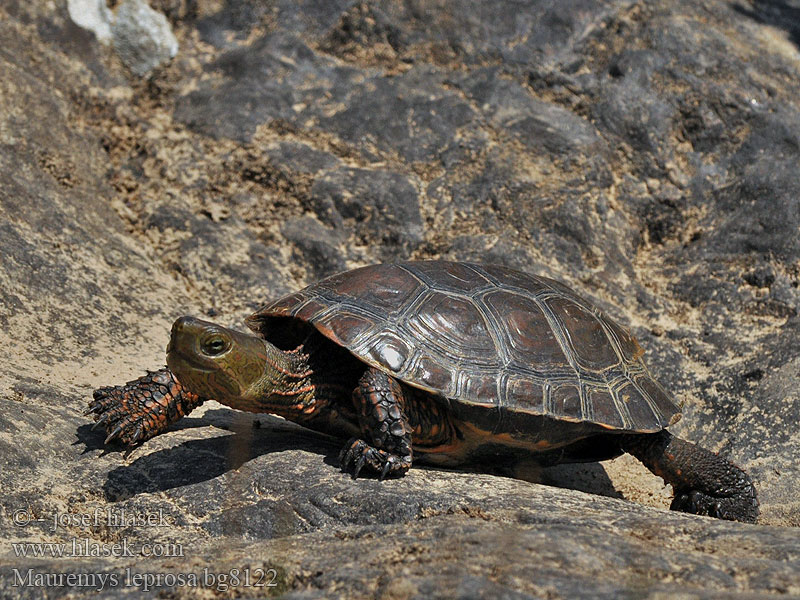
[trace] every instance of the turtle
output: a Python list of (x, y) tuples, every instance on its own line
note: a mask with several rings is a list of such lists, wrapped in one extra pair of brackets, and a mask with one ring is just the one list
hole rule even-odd
[(299, 291), (270, 302), (246, 319), (251, 335), (187, 315), (173, 322), (165, 367), (124, 385), (97, 388), (86, 412), (107, 430), (106, 444), (115, 442), (134, 447), (159, 434), (208, 399), (243, 411), (274, 414), (320, 432), (346, 439), (339, 465), (355, 478), (366, 468), (381, 479), (406, 474), (414, 461), (445, 467), (464, 465), (511, 465), (524, 458), (548, 465), (564, 462), (602, 461), (628, 452), (674, 487), (673, 510), (745, 522), (756, 522), (759, 506), (753, 481), (742, 469), (715, 453), (673, 435), (666, 429), (681, 417), (679, 405), (650, 374), (642, 359), (644, 352), (630, 332), (564, 284), (549, 278), (525, 273), (504, 266), (440, 260), (422, 260), (371, 265), (330, 276)]

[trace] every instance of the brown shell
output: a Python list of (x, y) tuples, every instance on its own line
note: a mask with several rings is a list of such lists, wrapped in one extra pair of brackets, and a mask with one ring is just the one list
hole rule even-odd
[(368, 266), (333, 276), (267, 305), (247, 320), (250, 327), (268, 337), (272, 317), (293, 317), (314, 325), (325, 336), (350, 350), (358, 358), (409, 384), (460, 403), (547, 416), (561, 420), (595, 424), (607, 429), (646, 432), (658, 431), (679, 418), (678, 406), (648, 372), (641, 358), (643, 351), (631, 334), (561, 283), (498, 266), (442, 261), (422, 261)]

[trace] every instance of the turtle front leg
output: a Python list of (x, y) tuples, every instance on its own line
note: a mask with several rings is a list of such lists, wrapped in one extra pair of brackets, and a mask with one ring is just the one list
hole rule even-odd
[(390, 474), (404, 475), (412, 465), (411, 427), (404, 410), (405, 398), (403, 389), (398, 382), (378, 369), (369, 368), (360, 379), (352, 397), (356, 408), (362, 434), (369, 442), (354, 437), (346, 444), (340, 456), (340, 460), (343, 471), (347, 470), (352, 462), (354, 466), (353, 479), (357, 477), (362, 468), (366, 465), (378, 472), (380, 481)]
[(94, 414), (95, 427), (102, 424), (108, 433), (105, 444), (116, 439), (128, 447), (132, 447), (165, 431), (170, 424), (178, 420), (203, 403), (204, 399), (184, 389), (168, 368), (153, 372), (148, 372), (145, 376), (121, 386), (103, 387), (94, 391), (93, 398), (85, 415)]
[(637, 458), (654, 473), (660, 476), (674, 488), (674, 497), (670, 509), (684, 512), (710, 516), (722, 519), (754, 523), (759, 513), (757, 495), (751, 479), (743, 470), (716, 454), (694, 444), (673, 436), (666, 430), (653, 434), (626, 435), (622, 447)]

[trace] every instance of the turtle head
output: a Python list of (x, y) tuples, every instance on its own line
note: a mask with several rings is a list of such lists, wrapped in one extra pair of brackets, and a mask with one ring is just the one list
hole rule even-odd
[(259, 392), (267, 361), (267, 350), (265, 342), (261, 338), (225, 328), (216, 324), (186, 316), (176, 320), (172, 328), (170, 341), (167, 348), (167, 365), (180, 382), (190, 391), (204, 398), (213, 399), (225, 404), (246, 405), (252, 403)]

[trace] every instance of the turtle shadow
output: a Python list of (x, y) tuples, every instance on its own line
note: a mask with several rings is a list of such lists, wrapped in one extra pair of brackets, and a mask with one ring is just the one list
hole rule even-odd
[(611, 479), (602, 464), (598, 462), (587, 462), (585, 463), (566, 463), (545, 467), (527, 466), (523, 465), (515, 477), (523, 480), (555, 487), (580, 491), (597, 495), (621, 499), (625, 498), (623, 494), (617, 490)]
[[(122, 501), (142, 493), (160, 492), (204, 482), (238, 469), (248, 462), (263, 455), (293, 450), (302, 450), (322, 456), (324, 464), (339, 470), (340, 455), (346, 441), (313, 431), (271, 415), (260, 414), (255, 416), (226, 409), (208, 410), (201, 418), (185, 418), (170, 427), (169, 432), (209, 427), (216, 428), (218, 435), (185, 441), (173, 447), (148, 451), (147, 442), (133, 450), (104, 446), (105, 433), (86, 425), (78, 428), (78, 443), (84, 443), (87, 451), (99, 449), (105, 454), (119, 452), (134, 459), (109, 471), (103, 487), (104, 495), (109, 502)], [(533, 460), (524, 460), (511, 467), (479, 466), (459, 470), (483, 473), (616, 498), (622, 498), (600, 463), (561, 464), (553, 466), (541, 466)], [(450, 470), (431, 465), (415, 465), (414, 469), (437, 470)], [(377, 479), (377, 474), (363, 471), (358, 478)]]
[[(599, 462), (571, 463), (543, 466), (530, 459), (505, 468), (491, 465), (476, 465), (460, 468), (448, 468), (427, 464), (414, 464), (413, 470), (422, 469), (433, 471), (455, 471), (480, 473), (509, 478), (555, 487), (575, 490), (597, 495), (621, 499), (626, 498), (615, 487), (604, 468)], [(325, 464), (339, 469), (341, 449), (324, 457)], [(359, 475), (359, 479), (377, 479), (379, 474), (365, 469)], [(339, 443), (342, 448), (345, 440), (334, 440), (333, 444)], [(352, 472), (352, 465), (348, 471)]]
[[(102, 450), (101, 457), (110, 454), (123, 454), (127, 455), (131, 454), (141, 447), (141, 444), (132, 449), (126, 447), (117, 443), (106, 444), (105, 439), (108, 433), (101, 427), (95, 429), (93, 424), (84, 424), (76, 427), (76, 440), (72, 445), (83, 445), (82, 455), (94, 450)], [(201, 418), (185, 417), (176, 424), (171, 425), (167, 431), (177, 431), (205, 427), (209, 425)]]
[[(579, 491), (595, 495), (621, 499), (626, 498), (617, 488), (600, 462), (579, 462), (544, 465), (532, 458), (522, 459), (507, 466), (501, 466), (497, 464), (474, 465), (459, 470), (473, 472), (514, 479), (554, 487)], [(435, 470), (440, 467), (426, 465), (425, 468)]]
[[(508, 462), (508, 466), (500, 466), (496, 463), (479, 464), (462, 467), (447, 468), (425, 463), (414, 463), (413, 470), (422, 469), (433, 471), (455, 471), (479, 473), (515, 479), (555, 487), (575, 490), (597, 495), (621, 499), (626, 497), (617, 490), (602, 464), (598, 462), (566, 463), (544, 466), (531, 458)], [(336, 468), (340, 467), (341, 450), (323, 458), (325, 463)], [(359, 478), (378, 479), (378, 473), (366, 470), (359, 473)], [(345, 441), (336, 440), (331, 443), (339, 443), (342, 448)]]
[(127, 457), (133, 457), (132, 461), (109, 471), (103, 490), (106, 500), (113, 502), (122, 501), (142, 493), (162, 492), (207, 481), (239, 468), (246, 463), (260, 456), (290, 450), (303, 450), (327, 456), (338, 456), (341, 445), (340, 441), (320, 433), (314, 432), (270, 415), (243, 416), (226, 409), (207, 411), (202, 418), (181, 420), (185, 425), (170, 427), (170, 431), (197, 428), (217, 427), (218, 435), (183, 442), (173, 447), (148, 451), (147, 442), (130, 451), (123, 448), (108, 450), (103, 445), (104, 433), (95, 431), (83, 432), (79, 436), (88, 438), (87, 450), (103, 448), (107, 452), (125, 452)]

